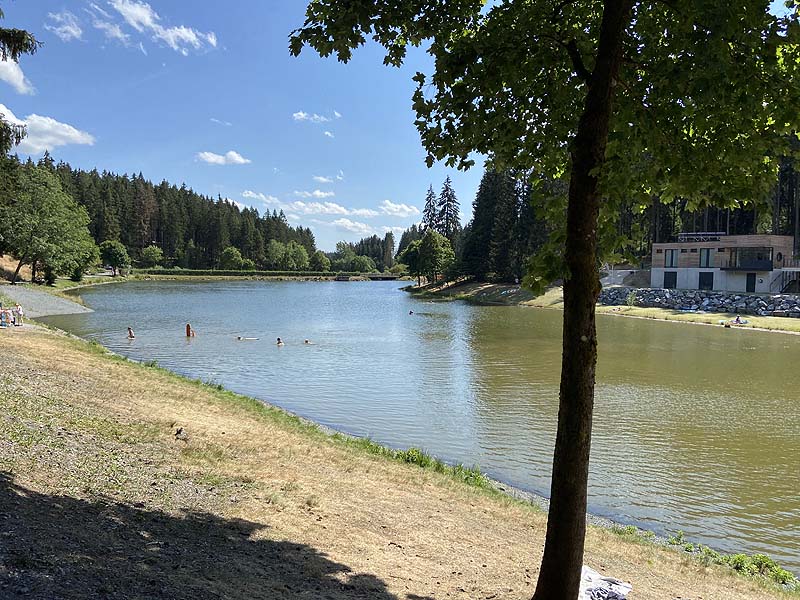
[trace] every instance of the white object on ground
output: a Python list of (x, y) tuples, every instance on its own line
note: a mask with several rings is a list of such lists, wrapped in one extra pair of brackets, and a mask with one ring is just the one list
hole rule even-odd
[(606, 577), (589, 567), (584, 565), (581, 574), (581, 582), (578, 600), (624, 600), (632, 589), (632, 585), (611, 577)]

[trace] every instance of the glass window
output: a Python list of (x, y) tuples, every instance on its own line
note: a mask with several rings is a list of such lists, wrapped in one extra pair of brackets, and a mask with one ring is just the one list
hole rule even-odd
[(712, 267), (711, 249), (707, 248), (700, 248), (700, 268), (708, 268)]
[(677, 250), (673, 249), (666, 249), (665, 252), (665, 267), (677, 267), (677, 258), (678, 254)]

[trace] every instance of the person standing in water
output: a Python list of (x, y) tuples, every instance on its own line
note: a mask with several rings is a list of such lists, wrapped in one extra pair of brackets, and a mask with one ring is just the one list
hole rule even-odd
[(185, 330), (187, 339), (188, 338), (195, 337), (195, 331), (194, 331), (189, 323), (187, 323)]
[(128, 326), (127, 329), (127, 338), (130, 339), (135, 339), (135, 336), (134, 332), (130, 326)]
[(278, 337), (276, 343), (277, 346), (283, 346), (284, 344), (280, 337)]

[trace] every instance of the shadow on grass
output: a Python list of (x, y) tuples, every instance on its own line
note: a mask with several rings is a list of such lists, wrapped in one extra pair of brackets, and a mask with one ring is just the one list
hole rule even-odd
[(271, 599), (322, 598), (334, 600), (368, 599), (389, 600), (398, 599), (387, 591), (385, 583), (373, 575), (353, 573), (348, 566), (333, 561), (312, 547), (291, 542), (254, 539), (250, 536), (269, 527), (242, 519), (225, 519), (207, 513), (187, 512), (179, 516), (120, 503), (106, 498), (88, 501), (65, 496), (44, 495), (16, 484), (8, 473), (0, 473), (0, 597), (5, 600), (112, 599)]

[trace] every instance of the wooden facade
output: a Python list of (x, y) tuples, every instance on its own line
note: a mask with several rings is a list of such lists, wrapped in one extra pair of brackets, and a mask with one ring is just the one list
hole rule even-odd
[[(771, 259), (772, 269), (781, 269), (785, 259), (791, 259), (793, 255), (793, 237), (772, 235), (721, 235), (710, 241), (689, 241), (652, 244), (652, 268), (708, 268), (715, 269), (737, 268), (732, 259), (740, 249), (770, 249), (769, 255), (765, 255), (765, 259)], [(670, 255), (670, 251), (674, 252), (673, 256), (674, 264), (667, 265), (666, 260)], [(701, 265), (701, 256), (709, 262)]]

